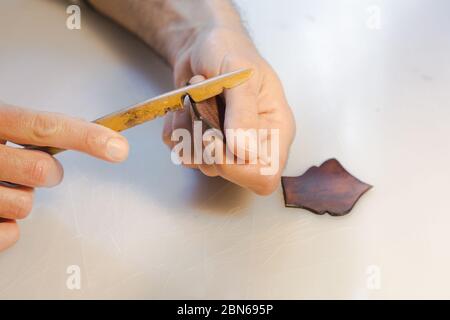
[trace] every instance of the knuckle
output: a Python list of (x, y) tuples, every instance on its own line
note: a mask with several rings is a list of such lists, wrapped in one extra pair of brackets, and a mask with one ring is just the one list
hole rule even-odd
[(40, 159), (35, 161), (34, 162), (33, 160), (29, 166), (27, 174), (32, 183), (38, 185), (45, 185), (49, 173), (50, 167), (49, 161), (45, 159)]
[(93, 130), (86, 130), (83, 135), (82, 145), (81, 148), (85, 151), (89, 153), (91, 153), (99, 148), (99, 137), (100, 135)]
[(32, 119), (31, 124), (32, 131), (31, 132), (32, 137), (31, 138), (35, 140), (39, 140), (51, 137), (58, 133), (61, 129), (62, 125), (58, 118), (53, 115), (42, 113), (40, 113), (35, 115)]
[(33, 199), (33, 197), (31, 193), (30, 194), (22, 195), (16, 199), (15, 207), (14, 211), (16, 220), (17, 219), (23, 219), (27, 217), (30, 213), (32, 209)]

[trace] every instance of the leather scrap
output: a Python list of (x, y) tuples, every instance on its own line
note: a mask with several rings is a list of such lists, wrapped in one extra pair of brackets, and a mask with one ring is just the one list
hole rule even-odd
[(323, 163), (320, 167), (314, 166), (307, 170), (305, 174), (297, 177), (282, 177), (282, 184), (285, 202), (286, 207), (302, 208), (310, 211), (316, 214), (322, 215), (328, 212), (332, 216), (342, 216), (348, 214), (362, 195), (373, 187), (365, 183), (353, 176), (335, 159), (330, 159)]
[(195, 103), (195, 101), (191, 100), (191, 116), (193, 120), (202, 121), (208, 130), (212, 128), (219, 130), (224, 134), (225, 108), (225, 103), (222, 96), (219, 95), (206, 101), (202, 103)]

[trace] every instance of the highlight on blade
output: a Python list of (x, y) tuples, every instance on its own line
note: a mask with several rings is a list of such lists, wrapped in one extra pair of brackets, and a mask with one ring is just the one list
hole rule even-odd
[(105, 126), (116, 131), (122, 131), (164, 115), (168, 112), (183, 109), (183, 101), (184, 96), (188, 95), (196, 102), (200, 102), (209, 99), (222, 93), (224, 89), (230, 89), (243, 83), (251, 77), (252, 73), (252, 69), (243, 69), (211, 78), (201, 82), (178, 89), (151, 99), (129, 108), (119, 111), (96, 120), (95, 123)]
[[(214, 77), (201, 82), (178, 89), (153, 98), (133, 106), (110, 114), (98, 119), (92, 122), (102, 125), (118, 132), (131, 128), (164, 115), (170, 111), (176, 111), (183, 108), (183, 99), (187, 94), (196, 102), (204, 101), (220, 94), (226, 89), (231, 89), (245, 82), (252, 76), (253, 72), (251, 69), (242, 69), (236, 71)], [(50, 147), (26, 146), (27, 149), (40, 150), (53, 155), (65, 151), (61, 149)]]

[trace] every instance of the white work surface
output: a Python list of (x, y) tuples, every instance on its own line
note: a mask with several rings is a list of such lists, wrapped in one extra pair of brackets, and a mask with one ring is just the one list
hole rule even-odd
[[(153, 121), (124, 133), (132, 145), (130, 157), (125, 164), (111, 165), (74, 152), (67, 152), (58, 156), (65, 169), (65, 180), (58, 188), (38, 190), (34, 210), (28, 219), (20, 222), (21, 238), (17, 245), (0, 255), (0, 298), (300, 298), (450, 298), (450, 205), (449, 201), (450, 161), (450, 2), (446, 0), (352, 0), (240, 0), (238, 4), (259, 49), (279, 73), (296, 117), (298, 131), (284, 175), (298, 175), (332, 157), (338, 158), (351, 173), (374, 186), (358, 203), (350, 215), (340, 218), (317, 216), (301, 209), (284, 208), (281, 188), (270, 197), (259, 197), (220, 179), (212, 179), (172, 164), (169, 152), (161, 141), (162, 120)], [(92, 119), (172, 89), (171, 71), (139, 40), (94, 12), (82, 10), (82, 31), (71, 31), (66, 28), (66, 4), (52, 0), (1, 0), (0, 8), (0, 99), (12, 104), (65, 113), (87, 119)], [(81, 290), (69, 290), (66, 285), (67, 267), (78, 265), (81, 271)], [(381, 19), (380, 29), (376, 29), (376, 21), (377, 9)]]

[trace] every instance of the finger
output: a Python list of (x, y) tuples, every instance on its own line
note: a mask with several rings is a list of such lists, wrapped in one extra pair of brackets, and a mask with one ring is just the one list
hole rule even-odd
[(206, 79), (203, 75), (194, 75), (196, 76), (191, 77), (188, 83), (191, 85), (207, 80)]
[(191, 117), (190, 112), (191, 111), (186, 108), (182, 108), (184, 109), (174, 112), (173, 111), (172, 126), (172, 132), (178, 129), (185, 129), (189, 131), (192, 131), (192, 121)]
[(203, 165), (199, 165), (198, 167), (203, 174), (209, 177), (215, 177), (219, 176), (219, 173), (215, 166), (216, 165), (209, 165), (201, 164)]
[(253, 147), (257, 145), (257, 139), (256, 132), (259, 127), (258, 98), (258, 90), (255, 84), (255, 80), (252, 79), (239, 86), (225, 91), (226, 106), (224, 127), (226, 135), (230, 133), (236, 134), (240, 132), (245, 132), (246, 138), (244, 139), (238, 139), (235, 144), (233, 139), (229, 139), (227, 146), (232, 153), (241, 158), (246, 159), (244, 155), (251, 154), (253, 157), (256, 156), (256, 151)]
[(8, 146), (0, 145), (0, 181), (5, 181), (30, 187), (51, 187), (60, 183), (63, 177), (63, 169), (59, 162), (53, 157), (43, 152), (13, 148)]
[[(198, 167), (194, 162), (194, 142), (192, 124), (192, 120), (190, 114), (190, 110), (184, 109), (173, 113), (172, 124), (172, 133), (178, 130), (186, 130), (190, 132), (191, 144), (191, 153), (188, 157), (184, 157), (181, 153), (180, 156), (183, 161), (182, 163), (185, 167), (195, 169)], [(176, 141), (172, 141), (172, 149), (177, 143)]]
[(13, 220), (0, 219), (0, 252), (8, 248), (17, 242), (19, 238), (20, 233), (19, 232), (19, 228), (16, 222)]
[[(184, 102), (184, 109), (177, 111), (172, 114), (172, 130), (171, 134), (176, 130), (180, 129), (184, 129), (190, 131), (191, 141), (191, 154), (188, 161), (184, 160), (182, 164), (188, 168), (194, 169), (198, 169), (198, 165), (194, 163), (194, 142), (192, 120), (191, 114), (191, 110), (187, 108), (187, 106)], [(200, 76), (196, 76), (187, 81), (192, 74), (190, 67), (187, 67), (180, 73), (176, 75), (177, 86), (181, 86), (193, 84), (199, 81), (198, 78)], [(171, 149), (175, 144), (175, 142), (172, 142)], [(183, 155), (180, 155), (182, 160), (184, 158)]]
[(30, 144), (40, 146), (48, 146), (79, 151), (112, 162), (120, 162), (127, 158), (129, 147), (125, 138), (112, 130), (96, 124), (58, 114), (38, 112), (10, 106), (2, 106), (0, 109), (0, 136), (10, 141), (21, 144)]
[[(176, 130), (177, 129), (185, 129), (190, 131), (191, 133), (192, 129), (192, 121), (191, 112), (190, 108), (188, 108), (186, 103), (184, 103), (184, 105), (183, 109), (172, 113), (173, 115), (172, 127), (172, 131)], [(187, 84), (194, 84), (202, 81), (206, 79), (202, 76), (198, 75), (193, 77), (189, 80)]]
[(226, 102), (226, 111), (225, 128), (232, 129), (253, 129), (257, 128), (258, 122), (258, 89), (254, 79), (250, 79), (250, 80), (234, 88), (225, 90), (224, 94)]
[[(195, 158), (195, 153), (197, 149), (198, 154), (199, 153), (197, 157), (203, 161), (203, 146), (202, 139), (204, 130), (206, 129), (204, 125), (202, 125), (201, 136), (199, 137), (195, 137), (195, 130), (193, 129), (195, 116), (193, 116), (193, 112), (192, 108), (185, 108), (182, 114), (175, 115), (173, 128), (184, 128), (188, 130), (191, 134), (192, 139), (191, 144), (193, 148), (191, 155), (191, 164), (183, 164), (187, 167), (200, 169), (202, 173), (208, 176), (214, 177), (218, 175), (213, 165), (197, 164), (193, 163)], [(205, 77), (201, 75), (196, 75), (189, 80), (188, 84), (195, 84), (205, 80)], [(197, 103), (197, 107), (202, 104), (201, 103)], [(200, 138), (200, 142), (196, 141)]]
[(258, 164), (255, 165), (251, 164), (225, 164), (215, 166), (218, 173), (221, 177), (245, 188), (247, 188), (260, 195), (269, 195), (276, 189), (280, 182), (280, 174), (279, 170), (276, 174), (270, 175), (263, 175), (261, 172), (262, 166)]
[[(172, 141), (172, 133), (174, 113), (170, 111), (165, 117), (163, 130), (162, 137), (163, 141), (167, 147), (168, 147), (171, 151), (177, 142), (176, 141)], [(184, 166), (189, 168), (196, 169), (198, 165), (182, 163)], [(187, 130), (191, 131), (190, 128)], [(192, 142), (191, 145), (192, 147)]]
[[(194, 106), (191, 109), (191, 118), (197, 120), (201, 120), (203, 123), (203, 132), (211, 128), (221, 130), (222, 128), (220, 109), (218, 102), (218, 97), (214, 97), (207, 100), (198, 102), (195, 103), (195, 109)], [(205, 80), (206, 79), (202, 76), (199, 75), (192, 78), (190, 82), (194, 84)]]
[(173, 112), (169, 112), (165, 117), (164, 120), (164, 124), (163, 128), (162, 137), (164, 144), (171, 149), (172, 149), (173, 145), (173, 143), (171, 139), (172, 133), (172, 132)]
[[(205, 175), (213, 177), (220, 175), (226, 179), (247, 188), (258, 189), (260, 186), (253, 186), (252, 183), (255, 179), (254, 175), (257, 169), (252, 170), (244, 167), (238, 168), (234, 165), (232, 166), (221, 163), (211, 165), (203, 164), (198, 167)], [(213, 119), (214, 117), (212, 110), (217, 108), (215, 99), (210, 99), (207, 101), (197, 103), (197, 108), (203, 117), (207, 118), (209, 123), (214, 123), (218, 121), (218, 119)], [(256, 128), (257, 124), (255, 124), (258, 114), (252, 114), (250, 121), (252, 125), (251, 127), (248, 123), (244, 126), (241, 121), (241, 115), (236, 116), (238, 122), (231, 118), (235, 115), (228, 113), (228, 106), (227, 104), (228, 120), (228, 129), (239, 129)], [(238, 142), (231, 145), (233, 153), (236, 155), (243, 155), (244, 160), (249, 158), (249, 149), (246, 145), (245, 140), (243, 145), (237, 144), (242, 141), (236, 141)], [(206, 79), (202, 76), (196, 76), (190, 80), (192, 84)], [(206, 147), (214, 141), (212, 141), (203, 141), (204, 147)], [(232, 102), (235, 96), (231, 96), (231, 100), (227, 100)], [(220, 129), (220, 122), (215, 126)], [(240, 152), (238, 148), (242, 148), (243, 152)], [(256, 154), (256, 149), (252, 151)], [(256, 106), (256, 102), (252, 105)], [(234, 141), (234, 139), (230, 139), (230, 141)], [(252, 142), (248, 142), (250, 146)], [(250, 138), (256, 138), (252, 136)]]
[(284, 165), (279, 154), (276, 150), (279, 148), (276, 136), (274, 136), (274, 140), (264, 136), (257, 137), (266, 141), (265, 145), (261, 142), (258, 149), (258, 158), (255, 162), (249, 161), (251, 162), (240, 163), (235, 155), (230, 152), (228, 147), (226, 147), (225, 156), (226, 159), (225, 164), (215, 166), (220, 176), (239, 185), (250, 189), (256, 193), (262, 195), (267, 195), (273, 193), (279, 184), (282, 170)]
[[(200, 164), (199, 166), (198, 164), (198, 169), (205, 175), (211, 177), (215, 177), (219, 176), (219, 174), (214, 164), (210, 165), (206, 164)], [(212, 104), (214, 99), (211, 99), (211, 101), (197, 103), (197, 109), (200, 110), (207, 110), (212, 107), (211, 102)], [(205, 76), (199, 75), (195, 75), (197, 76), (192, 77), (188, 83), (193, 84), (206, 80)], [(207, 147), (211, 142), (203, 141), (202, 145), (203, 147)], [(206, 126), (202, 125), (203, 130), (207, 130), (206, 129)]]
[(25, 187), (9, 188), (4, 186), (0, 186), (0, 218), (12, 219), (17, 220), (26, 218), (31, 211), (32, 207), (34, 190), (31, 188)]

